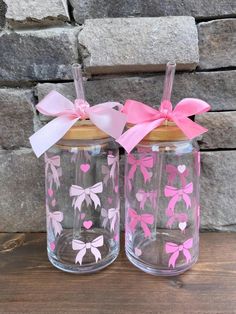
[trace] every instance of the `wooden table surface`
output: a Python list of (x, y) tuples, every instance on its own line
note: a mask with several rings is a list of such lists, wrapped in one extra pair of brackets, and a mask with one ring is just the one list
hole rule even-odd
[(110, 313), (123, 313), (192, 314), (228, 314), (236, 313), (236, 233), (201, 233), (200, 257), (199, 262), (190, 270), (180, 276), (167, 278), (151, 276), (138, 270), (127, 261), (123, 248), (118, 259), (110, 266), (104, 270), (92, 275), (75, 275), (61, 272), (52, 266), (49, 262), (46, 255), (46, 236), (42, 233), (22, 234), (24, 233), (8, 234), (1, 233), (0, 238), (0, 313), (45, 313), (99, 313), (103, 314)]

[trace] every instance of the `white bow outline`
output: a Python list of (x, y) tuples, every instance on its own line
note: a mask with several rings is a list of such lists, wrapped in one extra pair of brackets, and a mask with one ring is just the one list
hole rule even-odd
[(97, 263), (100, 258), (101, 260), (101, 254), (97, 247), (102, 247), (104, 242), (103, 235), (101, 235), (93, 240), (92, 242), (88, 242), (86, 243), (80, 240), (73, 240), (72, 243), (72, 249), (75, 250), (79, 250), (78, 254), (77, 254), (75, 259), (75, 263), (79, 262), (80, 265), (82, 265), (83, 258), (86, 253), (87, 249), (90, 249), (92, 254), (94, 255), (96, 263)]
[(92, 200), (93, 202), (96, 210), (97, 206), (101, 206), (100, 200), (98, 196), (95, 194), (100, 193), (102, 193), (103, 189), (103, 184), (102, 182), (98, 182), (98, 183), (90, 187), (84, 189), (83, 187), (76, 185), (72, 185), (70, 189), (70, 196), (74, 198), (72, 202), (72, 207), (73, 205), (75, 209), (78, 208), (80, 212), (81, 211), (81, 207), (84, 200), (86, 201), (86, 204), (87, 206), (92, 204)]

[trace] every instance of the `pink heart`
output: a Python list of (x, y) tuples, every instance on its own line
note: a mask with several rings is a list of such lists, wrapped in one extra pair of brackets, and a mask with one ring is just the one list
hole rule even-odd
[(83, 171), (85, 173), (89, 171), (90, 167), (90, 165), (88, 164), (81, 164), (80, 168), (82, 172)]
[(187, 225), (187, 223), (185, 222), (180, 222), (179, 225), (179, 229), (182, 231), (184, 231)]
[(85, 213), (81, 213), (80, 219), (81, 217), (82, 221), (85, 217)]
[(107, 197), (109, 198), (107, 199), (109, 204), (112, 204), (112, 198), (111, 197)]
[(56, 199), (53, 199), (51, 203), (51, 204), (54, 208), (56, 205)]
[(51, 251), (54, 251), (55, 249), (55, 244), (56, 243), (52, 242), (49, 244)]
[(178, 170), (181, 174), (184, 173), (185, 169), (186, 171), (186, 166), (184, 165), (179, 165), (177, 168)]
[(83, 225), (86, 229), (90, 229), (93, 224), (92, 221), (88, 220), (90, 221), (85, 221), (84, 220)]
[(134, 251), (135, 251), (135, 255), (139, 257), (142, 253), (141, 249), (140, 249), (136, 247)]
[(118, 186), (115, 186), (114, 189), (115, 192), (118, 193)]
[(53, 195), (53, 190), (52, 189), (48, 189), (48, 194), (51, 198)]
[(143, 198), (143, 194), (138, 192), (137, 194), (136, 192), (136, 199), (140, 202), (141, 202)]

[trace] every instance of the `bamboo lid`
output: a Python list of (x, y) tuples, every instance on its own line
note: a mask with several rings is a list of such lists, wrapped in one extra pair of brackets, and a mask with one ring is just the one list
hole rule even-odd
[(98, 128), (89, 120), (82, 120), (80, 121), (79, 121), (73, 126), (70, 129), (64, 136), (61, 140), (92, 140), (108, 138), (110, 136)]
[[(166, 123), (154, 129), (144, 137), (142, 141), (181, 141), (188, 140), (188, 138), (186, 136), (178, 126), (173, 122), (167, 121)], [(131, 128), (133, 125), (128, 123), (127, 128)]]

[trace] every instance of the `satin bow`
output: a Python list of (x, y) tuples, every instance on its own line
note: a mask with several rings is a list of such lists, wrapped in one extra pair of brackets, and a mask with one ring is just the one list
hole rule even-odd
[(183, 244), (179, 245), (175, 243), (169, 242), (167, 242), (165, 246), (165, 250), (167, 254), (173, 253), (170, 257), (168, 265), (173, 267), (174, 269), (176, 262), (176, 261), (181, 251), (185, 257), (187, 263), (189, 263), (191, 260), (191, 255), (189, 251), (190, 248), (192, 248), (193, 242), (193, 238), (189, 238), (191, 239), (186, 240)]
[(171, 200), (169, 201), (168, 208), (170, 210), (174, 210), (176, 203), (182, 198), (185, 202), (187, 208), (189, 208), (191, 205), (191, 200), (188, 194), (191, 194), (193, 191), (193, 184), (192, 182), (188, 184), (183, 188), (181, 190), (171, 186), (166, 186), (164, 190), (164, 193), (166, 197), (171, 197)]
[(57, 171), (60, 170), (55, 167), (60, 167), (60, 156), (54, 156), (49, 158), (45, 152), (44, 159), (45, 157), (45, 171), (46, 177), (48, 174), (48, 170), (50, 166), (50, 168), (52, 173), (52, 177), (53, 179), (56, 184), (57, 188), (60, 186), (59, 175), (60, 172)]
[(157, 195), (157, 191), (155, 191), (145, 192), (144, 190), (140, 190), (136, 193), (136, 197), (137, 199), (140, 203), (140, 208), (143, 209), (144, 209), (145, 204), (147, 200), (148, 199), (149, 199), (153, 207), (156, 207), (156, 201)]
[(190, 98), (185, 98), (178, 103), (173, 110), (171, 101), (165, 101), (161, 103), (159, 110), (157, 110), (135, 100), (127, 100), (122, 110), (127, 116), (127, 122), (135, 125), (120, 136), (117, 140), (120, 145), (124, 147), (129, 154), (133, 148), (150, 132), (155, 128), (160, 126), (166, 121), (173, 121), (183, 132), (190, 140), (206, 132), (207, 129), (199, 125), (187, 117), (203, 113), (210, 110), (210, 105), (200, 99)]
[(92, 201), (93, 201), (95, 208), (95, 210), (97, 206), (101, 206), (100, 200), (98, 196), (95, 194), (101, 193), (103, 190), (103, 186), (102, 182), (100, 182), (90, 187), (86, 188), (85, 189), (80, 186), (76, 185), (72, 185), (70, 189), (70, 196), (74, 198), (72, 202), (72, 207), (73, 205), (75, 209), (78, 208), (80, 212), (83, 201), (85, 200), (87, 206), (92, 204), (91, 200)]
[(41, 101), (40, 101), (36, 107), (38, 111), (48, 116), (57, 117), (46, 125), (30, 137), (30, 143), (37, 157), (41, 156), (44, 152), (61, 139), (70, 128), (79, 120), (89, 119), (100, 129), (114, 138), (118, 138), (121, 134), (124, 128), (126, 121), (126, 115), (112, 108), (117, 107), (120, 109), (122, 105), (116, 102), (108, 102), (99, 104), (92, 107), (83, 99), (76, 99), (74, 103), (56, 91), (52, 91)]
[(61, 223), (63, 220), (63, 213), (59, 211), (52, 212), (51, 213), (47, 207), (47, 219), (48, 227), (51, 223), (55, 236), (58, 235), (56, 234), (60, 235), (63, 229), (61, 225)]
[(118, 221), (119, 215), (119, 206), (116, 208), (111, 208), (107, 210), (103, 208), (102, 207), (101, 214), (102, 218), (103, 216), (103, 221), (102, 225), (105, 229), (109, 220), (110, 222), (110, 230), (111, 232), (115, 230), (115, 226), (117, 219)]
[(83, 258), (86, 253), (87, 249), (90, 249), (92, 254), (94, 255), (96, 262), (100, 259), (101, 259), (101, 254), (99, 250), (96, 248), (103, 246), (103, 241), (104, 243), (103, 236), (104, 235), (101, 235), (93, 240), (92, 242), (88, 242), (86, 243), (80, 240), (73, 240), (72, 243), (72, 249), (75, 250), (79, 250), (78, 254), (76, 256), (75, 263), (79, 262), (80, 265), (82, 265)]
[(147, 225), (152, 225), (154, 221), (154, 219), (153, 215), (147, 213), (139, 215), (137, 213), (134, 209), (130, 208), (129, 207), (128, 213), (130, 220), (129, 226), (132, 233), (135, 231), (136, 225), (137, 225), (139, 221), (144, 233), (145, 237), (149, 237), (151, 234), (151, 233)]
[(135, 157), (131, 154), (129, 154), (128, 157), (128, 162), (131, 166), (130, 170), (128, 174), (128, 179), (133, 179), (135, 173), (138, 166), (140, 167), (140, 170), (144, 178), (145, 184), (147, 180), (150, 180), (150, 175), (148, 171), (147, 172), (147, 168), (152, 168), (153, 166), (153, 157), (149, 156), (145, 157), (146, 156), (139, 158), (141, 159), (135, 159)]
[(107, 157), (107, 162), (109, 166), (111, 166), (110, 172), (110, 176), (113, 180), (114, 182), (115, 175), (115, 171), (119, 164), (119, 160), (118, 156), (114, 156), (110, 154)]

